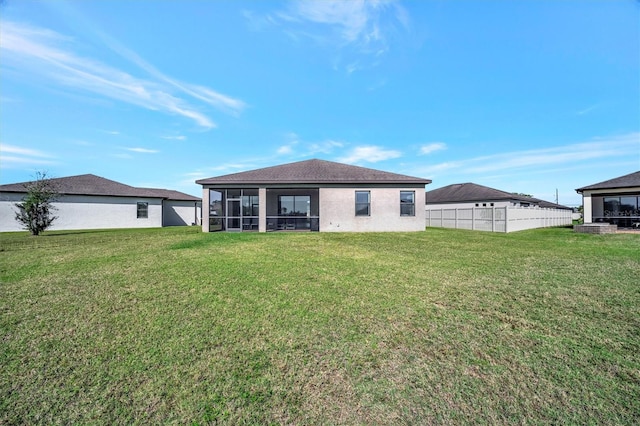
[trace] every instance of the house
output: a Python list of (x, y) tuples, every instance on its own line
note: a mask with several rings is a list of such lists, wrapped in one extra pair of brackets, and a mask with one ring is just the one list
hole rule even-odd
[(582, 195), (583, 205), (584, 223), (607, 223), (621, 227), (639, 227), (635, 223), (640, 223), (640, 170), (623, 176), (576, 189), (578, 193)]
[(564, 226), (572, 224), (572, 208), (531, 197), (511, 193), (473, 183), (463, 183), (450, 185), (427, 192), (425, 197), (426, 225), (430, 227), (443, 227), (500, 232), (510, 232), (552, 226)]
[[(430, 191), (426, 193), (426, 205), (432, 208), (453, 207), (509, 207), (513, 206), (518, 207), (539, 207), (542, 202), (547, 207), (550, 203), (538, 199), (507, 192), (474, 183), (462, 183), (460, 184), (454, 184)], [(557, 205), (560, 208), (570, 209), (571, 208)]]
[[(56, 230), (98, 229), (109, 228), (141, 228), (200, 224), (201, 212), (201, 200), (196, 197), (173, 190), (134, 187), (91, 174), (50, 179), (58, 195), (53, 205), (57, 209), (54, 214), (57, 218), (50, 229)], [(25, 186), (28, 182), (0, 185), (0, 232), (15, 231), (22, 230), (21, 226), (15, 219), (16, 203), (21, 202), (26, 194)]]
[(203, 204), (209, 206), (209, 219), (202, 222), (203, 231), (308, 231), (337, 232), (398, 231), (423, 231), (425, 227), (424, 204), (424, 188), (431, 180), (317, 159), (302, 161), (195, 181), (203, 187)]

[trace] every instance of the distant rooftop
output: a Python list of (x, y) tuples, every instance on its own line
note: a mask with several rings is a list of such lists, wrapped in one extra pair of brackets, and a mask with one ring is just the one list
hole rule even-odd
[[(138, 197), (151, 198), (161, 198), (169, 200), (184, 201), (200, 201), (200, 198), (196, 197), (177, 191), (164, 189), (146, 188), (140, 188), (134, 187), (91, 174), (85, 174), (81, 175), (50, 179), (57, 193), (64, 195), (83, 195), (106, 196)], [(0, 185), (0, 192), (26, 192), (26, 185), (32, 182), (23, 182), (19, 183)]]
[(449, 185), (441, 188), (426, 192), (426, 205), (435, 204), (458, 203), (472, 202), (481, 201), (485, 202), (492, 201), (513, 201), (529, 203), (545, 208), (571, 209), (569, 207), (553, 203), (532, 197), (528, 197), (504, 191), (473, 183), (462, 183)]
[(426, 204), (449, 203), (475, 201), (487, 201), (492, 200), (496, 201), (503, 200), (510, 200), (525, 201), (532, 202), (533, 198), (518, 195), (477, 184), (473, 183), (463, 183), (459, 184), (454, 184), (426, 192)]

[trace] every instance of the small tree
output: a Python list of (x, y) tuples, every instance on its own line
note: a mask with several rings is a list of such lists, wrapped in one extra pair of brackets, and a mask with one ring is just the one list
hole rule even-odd
[(15, 218), (27, 230), (33, 235), (36, 236), (51, 226), (56, 217), (51, 214), (56, 209), (52, 204), (57, 195), (54, 184), (47, 176), (46, 172), (37, 172), (35, 180), (24, 185), (27, 191), (27, 195), (23, 199), (21, 203), (14, 204), (18, 209)]

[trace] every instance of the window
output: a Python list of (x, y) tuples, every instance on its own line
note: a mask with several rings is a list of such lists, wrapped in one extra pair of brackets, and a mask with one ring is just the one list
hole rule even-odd
[(138, 202), (137, 205), (137, 217), (138, 219), (143, 218), (148, 218), (148, 203), (146, 202)]
[(310, 196), (287, 196), (283, 195), (279, 196), (278, 209), (280, 216), (310, 216)]
[(259, 199), (258, 195), (243, 195), (242, 200), (242, 215), (246, 217), (247, 216), (259, 216)]
[(415, 216), (415, 191), (400, 191), (400, 216)]
[(623, 196), (619, 197), (604, 197), (604, 213), (605, 217), (617, 217), (640, 216), (640, 197), (632, 196)]
[(370, 216), (370, 191), (355, 191), (355, 216)]

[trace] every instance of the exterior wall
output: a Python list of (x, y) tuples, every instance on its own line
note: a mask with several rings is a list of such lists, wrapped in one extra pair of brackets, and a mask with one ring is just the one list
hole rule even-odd
[(15, 219), (16, 207), (15, 209), (14, 204), (21, 201), (25, 194), (13, 193), (0, 193), (0, 232), (7, 232), (18, 231), (23, 230)]
[[(59, 197), (57, 202), (52, 204), (58, 209), (53, 214), (58, 217), (49, 230), (70, 230), (120, 228), (146, 228), (162, 226), (162, 200), (158, 198), (145, 198), (65, 195)], [(23, 230), (15, 219), (15, 210), (14, 203), (21, 201), (25, 194), (19, 193), (0, 193), (0, 232), (19, 231)], [(148, 202), (148, 219), (137, 219), (137, 202)]]
[(162, 226), (177, 226), (200, 225), (201, 211), (201, 202), (192, 201), (164, 200), (163, 217)]
[[(320, 200), (320, 232), (357, 232), (408, 231), (425, 231), (425, 212), (422, 207), (425, 203), (425, 195), (424, 186), (416, 188), (382, 188), (370, 187), (320, 188), (319, 194)], [(355, 216), (355, 194), (356, 190), (370, 190), (370, 216)], [(400, 191), (415, 191), (415, 216), (400, 216)]]

